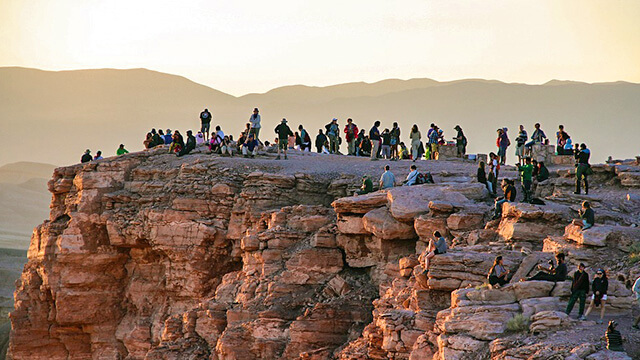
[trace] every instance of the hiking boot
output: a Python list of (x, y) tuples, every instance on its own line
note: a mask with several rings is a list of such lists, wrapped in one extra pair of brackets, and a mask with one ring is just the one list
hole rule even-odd
[(583, 321), (587, 320), (587, 318), (583, 315), (582, 315), (578, 317), (578, 320)]
[(638, 325), (634, 325), (631, 327), (637, 330), (640, 330), (640, 326)]
[(275, 160), (279, 160), (282, 158), (278, 155)]
[(573, 192), (573, 194), (579, 195), (582, 193), (578, 192)]
[(288, 160), (288, 158), (285, 154), (284, 159), (287, 160)]

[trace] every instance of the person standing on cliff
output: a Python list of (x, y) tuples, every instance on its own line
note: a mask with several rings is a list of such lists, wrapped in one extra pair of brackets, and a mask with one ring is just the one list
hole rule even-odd
[(250, 125), (249, 134), (253, 134), (256, 141), (259, 141), (259, 134), (261, 127), (261, 117), (259, 113), (259, 109), (258, 108), (254, 108), (253, 113), (250, 117), (249, 121)]
[(466, 155), (467, 138), (466, 138), (460, 125), (456, 125), (453, 129), (457, 131), (456, 139), (457, 157), (462, 158)]
[(338, 150), (338, 139), (339, 127), (337, 122), (338, 118), (333, 118), (331, 122), (325, 126), (326, 134), (329, 139), (329, 152), (332, 154), (336, 154)]
[(205, 108), (200, 114), (201, 124), (201, 132), (205, 137), (205, 141), (209, 141), (210, 124), (212, 119), (212, 116), (208, 109)]
[(588, 195), (588, 177), (593, 171), (589, 163), (590, 151), (583, 142), (580, 146), (580, 151), (576, 157), (578, 163), (576, 169), (576, 189), (574, 194), (581, 194), (581, 182), (584, 181), (585, 195)]
[(419, 131), (417, 124), (414, 124), (412, 128), (410, 133), (411, 147), (411, 155), (414, 163), (419, 157), (419, 147), (421, 144), (421, 134)]
[(588, 273), (585, 270), (585, 265), (582, 263), (580, 263), (578, 268), (575, 272), (572, 281), (571, 291), (571, 295), (565, 312), (569, 316), (576, 301), (579, 300), (579, 311), (578, 316), (579, 320), (586, 320), (586, 317), (584, 316), (584, 312), (586, 300), (586, 296), (589, 290), (589, 285), (590, 285)]
[(287, 156), (288, 141), (289, 137), (294, 135), (290, 128), (287, 124), (286, 118), (282, 118), (281, 122), (275, 129), (275, 131), (278, 136), (278, 154), (276, 160), (281, 160), (280, 153), (281, 149), (284, 153), (284, 160), (288, 159)]
[(352, 119), (348, 117), (347, 124), (344, 130), (345, 134), (345, 138), (348, 144), (348, 155), (352, 156), (356, 156), (356, 139), (359, 133), (359, 130), (356, 124), (354, 124)]
[(369, 136), (371, 142), (372, 148), (370, 158), (372, 160), (378, 160), (378, 150), (380, 149), (380, 145), (381, 139), (380, 132), (378, 128), (380, 125), (380, 121), (375, 121), (374, 126), (370, 129)]
[(390, 140), (391, 150), (391, 161), (396, 161), (400, 159), (399, 155), (398, 146), (400, 142), (400, 136), (401, 132), (397, 122), (393, 122), (393, 127), (390, 132), (390, 136), (391, 136)]
[(322, 129), (319, 129), (318, 135), (316, 136), (315, 143), (316, 149), (319, 154), (323, 152), (323, 147), (328, 140), (326, 136), (323, 133)]

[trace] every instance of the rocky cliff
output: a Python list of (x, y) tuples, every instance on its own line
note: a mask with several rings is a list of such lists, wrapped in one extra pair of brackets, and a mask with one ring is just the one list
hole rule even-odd
[[(539, 335), (571, 326), (584, 326), (558, 312), (567, 300), (569, 283), (516, 282), (557, 251), (567, 252), (571, 263), (586, 262), (590, 269), (605, 267), (611, 275), (609, 314), (631, 315), (633, 301), (627, 284), (640, 271), (625, 262), (637, 242), (640, 204), (628, 180), (638, 167), (623, 165), (600, 170), (602, 189), (592, 191), (599, 222), (606, 224), (582, 233), (569, 225), (580, 199), (567, 192), (568, 169), (558, 168), (551, 180), (538, 185), (538, 192), (546, 197), (547, 205), (507, 204), (500, 220), (489, 221), (492, 203), (484, 186), (470, 180), (476, 164), (459, 161), (428, 162), (437, 184), (396, 188), (356, 197), (350, 196), (363, 173), (379, 174), (378, 163), (352, 158), (294, 154), (290, 162), (274, 162), (267, 154), (255, 159), (227, 159), (199, 153), (180, 159), (160, 149), (55, 170), (48, 186), (53, 195), (49, 220), (35, 228), (24, 270), (16, 288), (9, 357), (13, 359), (412, 359), (524, 358), (551, 350), (567, 356), (599, 356), (602, 345), (598, 337), (540, 346)], [(513, 284), (495, 290), (481, 286), (496, 254), (501, 254), (514, 274)], [(446, 235), (452, 251), (435, 257), (429, 270), (424, 273), (421, 255), (434, 229)], [(511, 333), (507, 323), (518, 314), (530, 321), (530, 333)], [(408, 173), (408, 162), (391, 164), (398, 178)], [(516, 176), (507, 168), (505, 176)]]

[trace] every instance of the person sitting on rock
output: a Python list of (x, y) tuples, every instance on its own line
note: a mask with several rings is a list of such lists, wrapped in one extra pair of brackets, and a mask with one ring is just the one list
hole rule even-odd
[(492, 151), (489, 155), (489, 172), (487, 180), (490, 186), (489, 190), (493, 197), (497, 196), (497, 187), (499, 174), (500, 166), (498, 159), (498, 156), (494, 153)]
[(524, 195), (523, 203), (529, 203), (531, 199), (532, 176), (534, 168), (531, 161), (530, 157), (525, 158), (525, 165), (517, 165), (517, 167), (521, 177), (521, 184), (523, 189)]
[(379, 183), (379, 187), (380, 189), (384, 189), (393, 188), (395, 185), (395, 178), (394, 174), (390, 171), (390, 166), (386, 165), (384, 169), (386, 169), (385, 170), (380, 179)]
[(419, 174), (416, 165), (411, 165), (410, 170), (411, 170), (406, 179), (404, 182), (404, 185), (407, 186), (415, 185), (417, 181)]
[(258, 146), (258, 142), (255, 138), (253, 133), (251, 133), (246, 141), (243, 143), (242, 148), (242, 152), (244, 157), (249, 157), (249, 155), (252, 159), (257, 153)]
[(567, 267), (565, 263), (565, 257), (564, 253), (556, 253), (557, 266), (554, 267), (552, 259), (549, 262), (549, 267), (545, 267), (540, 264), (539, 263), (537, 267), (540, 271), (533, 276), (526, 279), (528, 281), (534, 280), (551, 281), (556, 282), (561, 281), (565, 281), (567, 276)]
[(93, 159), (95, 161), (103, 159), (102, 154), (102, 153), (99, 149)]
[(502, 256), (497, 256), (494, 261), (493, 265), (490, 270), (488, 274), (488, 278), (489, 284), (496, 288), (498, 288), (508, 283), (507, 276), (510, 272), (510, 270), (506, 269), (503, 264), (503, 260)]
[(477, 173), (477, 180), (478, 182), (484, 184), (489, 190), (489, 187), (487, 181), (486, 173), (485, 168), (486, 165), (484, 161), (480, 161), (478, 166)]
[(503, 204), (506, 202), (515, 202), (517, 192), (513, 182), (508, 179), (502, 179), (501, 187), (504, 193), (504, 197), (500, 197), (496, 198), (495, 203), (494, 214), (493, 219), (498, 219), (501, 217)]
[(368, 135), (364, 135), (364, 137), (360, 144), (360, 150), (359, 152), (360, 156), (365, 156), (370, 157), (371, 155), (372, 147), (371, 142)]
[(594, 306), (596, 307), (601, 306), (600, 318), (597, 322), (598, 324), (602, 324), (605, 311), (605, 306), (607, 298), (608, 282), (607, 276), (603, 269), (598, 269), (593, 280), (592, 285), (592, 289), (593, 295), (592, 295), (590, 304), (585, 314), (585, 317), (588, 317)]
[(144, 141), (143, 140), (143, 145), (145, 149), (149, 149), (153, 147), (154, 146), (153, 141), (153, 134), (149, 132), (149, 134), (148, 132)]
[[(594, 225), (595, 221), (595, 214), (588, 201), (583, 201), (581, 209), (579, 211), (580, 218), (581, 220), (582, 230), (586, 230), (590, 228)], [(580, 225), (580, 222), (577, 223)]]
[(179, 157), (189, 154), (191, 151), (195, 149), (196, 145), (196, 140), (194, 136), (192, 135), (192, 131), (188, 129), (187, 134), (187, 141), (185, 145), (182, 149), (177, 155)]
[(364, 175), (362, 179), (362, 184), (360, 190), (356, 191), (357, 196), (358, 195), (362, 195), (367, 194), (373, 192), (373, 185), (372, 181), (369, 176), (365, 175)]
[[(632, 288), (632, 291), (635, 296), (636, 300), (637, 300), (639, 305), (640, 305), (640, 275), (636, 280)], [(640, 321), (640, 314), (636, 320), (635, 320), (633, 325), (632, 327), (637, 330), (640, 330), (640, 325), (639, 327)]]
[(586, 320), (584, 313), (585, 304), (586, 300), (586, 296), (589, 290), (589, 276), (585, 269), (585, 265), (582, 263), (580, 263), (578, 268), (575, 272), (573, 276), (571, 290), (571, 295), (565, 311), (568, 316), (571, 312), (576, 301), (580, 300), (579, 307), (578, 320)]
[(204, 136), (201, 131), (198, 131), (198, 132), (195, 137), (196, 139), (196, 144), (199, 145), (204, 143), (205, 141)]
[(185, 145), (182, 136), (178, 130), (175, 130), (173, 134), (173, 140), (170, 147), (169, 151), (172, 152), (178, 153), (183, 149)]
[(170, 129), (166, 129), (166, 131), (164, 137), (164, 143), (165, 145), (169, 145), (171, 144), (173, 140), (173, 136)]
[(536, 178), (537, 182), (541, 182), (546, 180), (548, 179), (550, 174), (548, 169), (545, 165), (543, 161), (541, 161), (537, 163), (537, 169)]
[(116, 153), (118, 156), (123, 155), (129, 153), (128, 150), (125, 149), (124, 144), (120, 144), (118, 149), (117, 149)]
[(88, 148), (82, 156), (81, 159), (81, 163), (84, 163), (92, 161), (93, 159), (90, 153), (92, 153), (91, 152)]
[(233, 150), (232, 146), (231, 141), (228, 136), (225, 136), (222, 143), (221, 148), (221, 155), (226, 156), (233, 156)]
[(623, 345), (623, 341), (621, 333), (616, 329), (617, 325), (617, 321), (611, 320), (608, 325), (605, 335), (607, 343), (607, 349), (611, 351), (622, 352), (624, 351)]
[(404, 143), (405, 142), (400, 142), (399, 158), (402, 160), (408, 159), (410, 158), (407, 147), (406, 146)]
[(439, 231), (434, 231), (432, 240), (431, 238), (428, 245), (426, 250), (427, 254), (425, 258), (425, 272), (428, 271), (430, 264), (430, 260), (436, 255), (445, 254), (447, 251), (447, 244), (445, 239)]

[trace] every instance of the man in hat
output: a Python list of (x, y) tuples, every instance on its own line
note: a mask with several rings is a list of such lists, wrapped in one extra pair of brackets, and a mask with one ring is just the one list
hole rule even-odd
[(85, 153), (82, 155), (81, 159), (81, 163), (84, 163), (92, 161), (93, 158), (92, 157), (90, 153), (91, 153), (89, 149), (86, 149)]
[(250, 128), (249, 133), (254, 135), (255, 140), (259, 141), (259, 134), (261, 126), (261, 117), (259, 114), (259, 110), (258, 108), (254, 108), (253, 113), (250, 118), (249, 120), (250, 124)]
[(456, 125), (453, 129), (457, 131), (456, 139), (455, 137), (456, 142), (457, 152), (457, 157), (463, 158), (466, 154), (466, 150), (467, 140), (464, 134), (460, 125)]
[(333, 118), (331, 122), (325, 126), (326, 134), (329, 139), (329, 150), (331, 154), (337, 153), (338, 149), (338, 145), (339, 127), (337, 123), (338, 118)]
[(287, 154), (288, 140), (289, 136), (294, 136), (291, 130), (287, 124), (287, 119), (283, 118), (280, 123), (275, 129), (275, 131), (278, 136), (278, 154), (276, 160), (280, 160), (280, 151), (283, 150), (284, 154), (284, 159), (287, 160)]
[(580, 263), (578, 268), (575, 272), (573, 276), (571, 290), (571, 296), (567, 305), (566, 312), (567, 316), (570, 314), (577, 299), (579, 299), (579, 311), (578, 316), (579, 320), (586, 320), (586, 317), (583, 315), (585, 306), (586, 298), (589, 288), (590, 283), (588, 274), (585, 270), (585, 265), (582, 263)]
[(208, 141), (209, 137), (210, 125), (212, 117), (211, 114), (208, 109), (205, 108), (200, 114), (201, 123), (201, 127), (200, 132), (205, 135), (205, 140)]

